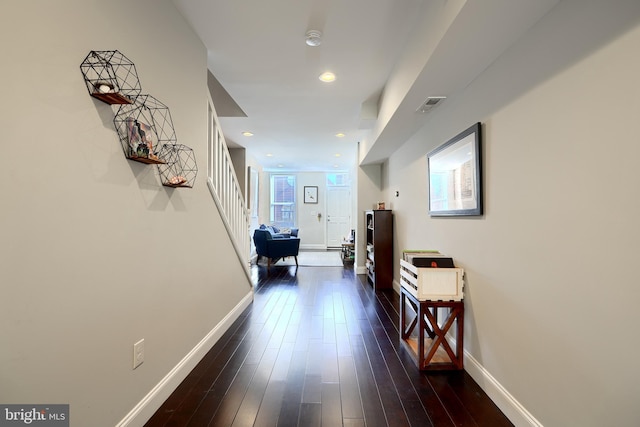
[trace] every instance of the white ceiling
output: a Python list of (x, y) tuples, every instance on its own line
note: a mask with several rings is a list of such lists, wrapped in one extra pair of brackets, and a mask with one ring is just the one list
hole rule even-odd
[[(175, 4), (198, 34), (207, 48), (209, 70), (243, 111), (247, 117), (226, 117), (219, 112), (226, 109), (214, 99), (227, 142), (241, 146), (267, 170), (303, 170), (310, 171), (349, 170), (357, 160), (357, 143), (362, 145), (359, 163), (380, 163), (424, 124), (424, 117), (415, 111), (430, 95), (450, 96), (463, 89), (554, 5), (558, 0), (254, 0), (174, 0)], [(311, 29), (323, 32), (323, 43), (316, 48), (305, 45), (305, 33)], [(334, 83), (323, 83), (317, 77), (328, 69), (338, 76)], [(242, 136), (243, 131), (253, 131), (253, 137)], [(343, 138), (336, 138), (338, 131), (346, 134)]]

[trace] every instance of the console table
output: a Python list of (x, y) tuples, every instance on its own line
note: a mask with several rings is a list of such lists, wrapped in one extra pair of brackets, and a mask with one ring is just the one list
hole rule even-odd
[[(464, 307), (463, 301), (438, 301), (426, 300), (420, 301), (405, 288), (401, 286), (400, 305), (400, 324), (401, 340), (413, 355), (420, 370), (432, 370), (463, 369), (463, 341)], [(451, 346), (445, 335), (450, 331), (455, 334), (455, 351)], [(446, 316), (442, 321), (438, 321), (438, 311), (442, 308), (446, 309)], [(413, 313), (407, 311), (407, 303), (411, 306)], [(415, 315), (409, 320), (415, 312)]]

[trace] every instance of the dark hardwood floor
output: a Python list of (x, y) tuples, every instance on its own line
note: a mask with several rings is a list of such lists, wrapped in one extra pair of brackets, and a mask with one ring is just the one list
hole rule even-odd
[(329, 426), (513, 426), (466, 372), (456, 371), (421, 373), (400, 342), (398, 328), (399, 296), (393, 291), (373, 291), (362, 276), (355, 275), (353, 269), (337, 267), (298, 267), (280, 267), (276, 265), (267, 278), (265, 267), (254, 265), (252, 273), (257, 284), (254, 301), (147, 423), (146, 427), (173, 426)]

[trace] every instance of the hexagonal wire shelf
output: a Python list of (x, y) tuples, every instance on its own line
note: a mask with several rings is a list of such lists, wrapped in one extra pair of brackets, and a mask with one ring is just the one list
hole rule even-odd
[(91, 51), (84, 60), (80, 66), (88, 90), (90, 95), (108, 104), (131, 104), (141, 92), (141, 85), (134, 64), (119, 51), (114, 50), (112, 51)]
[(164, 144), (161, 149), (159, 155), (167, 163), (163, 164), (158, 164), (158, 170), (161, 177), (162, 185), (170, 187), (185, 187), (192, 188), (198, 171), (194, 153), (190, 147), (180, 144)]
[(168, 107), (150, 95), (139, 95), (132, 104), (120, 106), (114, 118), (114, 122), (125, 156), (129, 159), (145, 163), (157, 164), (166, 162), (159, 153), (163, 144), (175, 145), (177, 140), (170, 113)]

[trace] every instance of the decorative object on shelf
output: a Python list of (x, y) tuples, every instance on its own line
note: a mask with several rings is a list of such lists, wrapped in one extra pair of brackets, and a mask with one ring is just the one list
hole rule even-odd
[(434, 216), (477, 216), (482, 215), (481, 155), (481, 123), (476, 123), (439, 147), (427, 154), (429, 189), (429, 215)]
[(304, 203), (307, 204), (317, 204), (318, 202), (318, 187), (316, 186), (304, 186)]
[(108, 104), (131, 104), (141, 92), (141, 87), (134, 64), (120, 52), (116, 50), (109, 51), (91, 51), (80, 65), (81, 70), (88, 90), (90, 95)]
[(177, 141), (170, 113), (168, 107), (150, 95), (139, 95), (132, 104), (121, 105), (114, 118), (114, 124), (119, 136), (125, 155), (129, 159), (145, 163), (157, 164), (166, 162), (158, 153), (164, 144), (175, 145)]
[(183, 187), (192, 188), (198, 171), (194, 153), (191, 148), (181, 144), (164, 144), (160, 150), (159, 155), (165, 162), (164, 164), (158, 164), (158, 170), (161, 177), (162, 185), (170, 187)]
[(91, 51), (80, 66), (86, 85), (90, 95), (109, 104), (121, 104), (114, 118), (114, 124), (126, 158), (148, 164), (158, 164), (163, 186), (192, 188), (198, 171), (195, 156), (192, 149), (184, 145), (178, 145), (170, 112), (168, 107), (151, 95), (141, 95), (141, 87), (134, 64), (119, 51)]
[(385, 210), (385, 202), (378, 202), (377, 205), (377, 209), (380, 210)]

